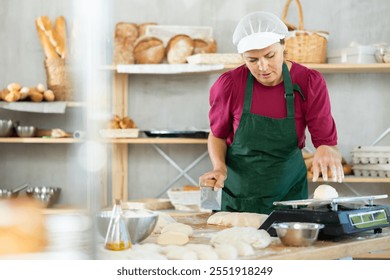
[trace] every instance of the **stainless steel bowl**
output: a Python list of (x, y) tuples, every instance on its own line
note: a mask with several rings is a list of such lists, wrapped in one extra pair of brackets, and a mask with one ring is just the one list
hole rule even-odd
[[(130, 235), (131, 243), (135, 244), (139, 243), (146, 239), (153, 231), (156, 225), (158, 218), (158, 214), (152, 211), (141, 209), (130, 209), (128, 210), (123, 210), (123, 218), (125, 222)], [(106, 211), (100, 211), (97, 215), (97, 227), (98, 231), (103, 238), (105, 238), (108, 228), (111, 216), (112, 210)]]
[(324, 226), (323, 224), (312, 223), (290, 222), (283, 222), (281, 223), (275, 223), (271, 226), (275, 228), (275, 229), (279, 238), (284, 245), (289, 246), (309, 246), (313, 244), (317, 241), (318, 236), (319, 232)]
[(15, 193), (11, 192), (13, 191), (9, 189), (3, 189), (5, 188), (1, 189), (0, 190), (0, 198), (13, 198), (18, 196), (18, 193), (13, 194)]
[(36, 133), (36, 127), (34, 126), (17, 126), (16, 129), (16, 134), (20, 137), (34, 137)]
[(61, 190), (61, 188), (55, 187), (49, 187), (43, 186), (41, 187), (30, 187), (26, 189), (26, 193), (28, 197), (32, 198), (39, 201), (45, 205), (46, 207), (50, 207), (58, 201)]
[(14, 124), (12, 120), (0, 120), (0, 137), (7, 137), (12, 136), (13, 132)]

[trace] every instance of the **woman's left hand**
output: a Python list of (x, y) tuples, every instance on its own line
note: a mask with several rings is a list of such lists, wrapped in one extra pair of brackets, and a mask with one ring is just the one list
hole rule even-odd
[(342, 158), (341, 154), (336, 146), (321, 145), (317, 149), (314, 155), (313, 162), (313, 182), (316, 182), (318, 179), (321, 171), (324, 181), (328, 181), (328, 169), (331, 169), (332, 179), (335, 182), (342, 182), (344, 178), (344, 174), (342, 164)]

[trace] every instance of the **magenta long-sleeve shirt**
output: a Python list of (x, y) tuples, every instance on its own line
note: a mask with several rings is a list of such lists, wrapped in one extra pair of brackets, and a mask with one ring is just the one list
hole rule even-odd
[[(308, 68), (293, 62), (290, 71), (292, 82), (299, 85), (306, 100), (302, 99), (299, 93), (295, 92), (295, 116), (296, 128), (298, 139), (298, 144), (301, 149), (305, 146), (305, 130), (307, 126), (310, 133), (312, 142), (315, 147), (322, 145), (328, 145), (332, 146), (337, 145), (337, 132), (335, 123), (331, 113), (331, 107), (327, 87), (323, 76), (317, 71)], [(245, 93), (245, 89), (247, 77), (249, 69), (244, 65), (222, 74), (213, 85), (210, 90), (210, 109), (209, 113), (210, 129), (215, 137), (226, 139), (229, 146), (233, 141), (234, 134), (238, 127), (242, 113)], [(283, 82), (275, 86), (264, 86), (255, 80), (252, 97), (251, 113), (273, 118), (285, 118), (287, 114)]]

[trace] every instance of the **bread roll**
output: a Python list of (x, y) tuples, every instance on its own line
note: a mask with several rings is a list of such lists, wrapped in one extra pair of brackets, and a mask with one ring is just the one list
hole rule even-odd
[(198, 39), (194, 39), (194, 49), (193, 54), (206, 53), (216, 53), (217, 47), (216, 41), (212, 39), (208, 40)]
[(114, 64), (134, 64), (134, 55), (133, 57), (134, 44), (138, 36), (138, 26), (134, 23), (129, 23), (121, 22), (116, 24), (114, 40), (114, 56), (113, 60)]
[(162, 62), (164, 58), (165, 54), (165, 49), (162, 40), (155, 37), (144, 37), (139, 39), (135, 42), (134, 53), (135, 63), (140, 64), (157, 64)]
[(194, 40), (190, 37), (187, 35), (182, 34), (178, 34), (170, 39), (167, 45), (166, 51), (167, 53), (167, 60), (169, 64), (177, 64), (186, 63), (186, 58), (192, 54), (194, 50)]

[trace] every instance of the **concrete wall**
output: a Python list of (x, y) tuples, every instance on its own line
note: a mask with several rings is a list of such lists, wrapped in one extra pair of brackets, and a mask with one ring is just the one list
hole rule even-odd
[[(102, 50), (96, 59), (106, 65), (111, 63), (112, 43), (112, 33), (116, 22), (122, 21), (139, 23), (152, 21), (165, 25), (181, 25), (212, 26), (218, 45), (218, 52), (235, 52), (231, 37), (236, 23), (243, 15), (256, 10), (266, 10), (281, 16), (285, 0), (245, 0), (241, 1), (225, 0), (185, 0), (181, 1), (165, 0), (136, 0), (90, 1), (91, 9), (75, 20), (80, 5), (78, 1), (40, 0), (0, 0), (0, 87), (4, 87), (14, 80), (22, 84), (33, 85), (46, 80), (43, 64), (44, 56), (35, 31), (34, 19), (42, 14), (53, 18), (63, 14), (68, 20), (69, 33), (76, 32), (83, 38), (81, 17), (87, 20), (94, 14), (93, 6), (105, 2), (105, 14), (97, 24), (86, 32), (99, 37)], [(129, 113), (141, 129), (164, 128), (208, 127), (208, 90), (219, 74), (165, 75), (134, 75), (129, 78)], [(385, 130), (389, 127), (390, 119), (388, 112), (390, 80), (387, 74), (362, 74), (326, 74), (334, 117), (338, 127), (340, 147), (345, 158), (350, 159), (350, 150), (357, 145), (369, 145)], [(86, 197), (83, 181), (86, 175), (80, 169), (77, 158), (77, 147), (66, 145), (44, 145), (0, 144), (0, 179), (5, 187), (17, 185), (26, 181), (32, 184), (51, 184), (64, 185), (63, 203), (82, 203)], [(344, 47), (353, 41), (364, 45), (382, 42), (390, 43), (390, 2), (385, 0), (366, 1), (362, 0), (302, 0), (305, 29), (324, 30), (330, 33), (328, 50)], [(129, 145), (129, 188), (130, 198), (151, 197), (159, 195), (178, 173), (150, 145)], [(57, 126), (72, 130), (84, 128), (89, 119), (83, 109), (68, 109), (66, 115), (23, 113), (0, 110), (0, 118), (10, 118), (43, 126)], [(207, 149), (205, 145), (164, 145), (160, 147), (184, 168)], [(346, 192), (369, 193), (389, 193), (388, 184), (349, 184), (342, 189)], [(95, 99), (110, 100), (109, 79), (96, 81), (102, 90), (96, 93)], [(195, 179), (212, 166), (206, 157), (189, 174)], [(40, 158), (39, 163), (46, 172), (36, 177), (31, 158)], [(290, 23), (297, 24), (297, 10), (293, 2), (287, 18)], [(87, 44), (87, 49), (72, 48), (76, 55), (94, 49), (94, 44)], [(183, 179), (176, 182), (175, 187), (189, 183)], [(381, 143), (389, 145), (389, 136)], [(306, 146), (311, 147), (309, 134)], [(107, 181), (110, 189), (110, 172)], [(82, 195), (74, 196), (74, 190)], [(80, 89), (83, 80), (81, 76)]]

